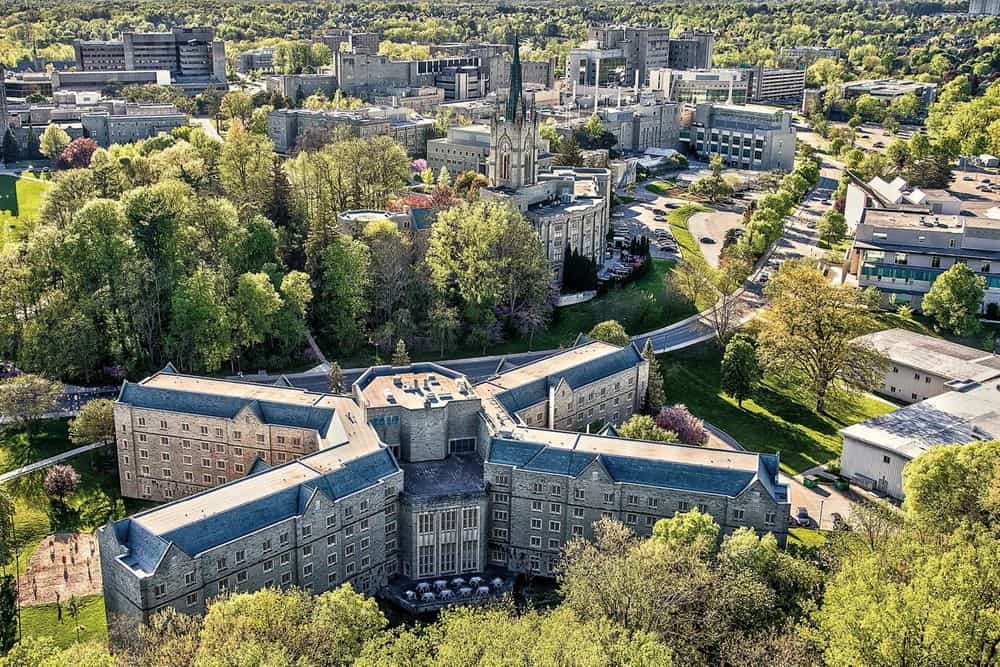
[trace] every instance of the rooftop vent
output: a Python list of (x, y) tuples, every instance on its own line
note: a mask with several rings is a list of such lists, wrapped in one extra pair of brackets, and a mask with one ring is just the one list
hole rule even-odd
[(393, 384), (396, 386), (401, 387), (403, 386), (403, 382), (402, 377), (401, 377), (397, 375), (393, 377)]
[(386, 390), (385, 393), (385, 398), (388, 403), (395, 403), (395, 399), (394, 395), (390, 390)]

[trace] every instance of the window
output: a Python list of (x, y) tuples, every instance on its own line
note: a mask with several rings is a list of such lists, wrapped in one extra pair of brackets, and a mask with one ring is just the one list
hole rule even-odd
[(478, 512), (476, 508), (463, 508), (463, 529), (477, 528), (478, 524)]
[(330, 547), (335, 547), (336, 545), (337, 540), (337, 536), (335, 535), (329, 535), (327, 538), (327, 546)]
[(584, 518), (585, 514), (584, 508), (578, 507), (573, 507), (573, 514), (574, 518), (578, 518), (580, 519)]
[(658, 499), (653, 497), (649, 497), (648, 499), (647, 497), (647, 504), (650, 509), (656, 509), (658, 506)]
[(211, 466), (211, 460), (207, 458), (203, 458), (202, 461), (202, 466), (208, 468), (212, 467)]
[(446, 531), (450, 531), (455, 530), (457, 523), (457, 512), (454, 510), (450, 510), (441, 513), (441, 530)]
[(188, 606), (192, 606), (198, 603), (198, 592), (191, 592), (186, 597), (186, 602)]
[(388, 535), (395, 533), (397, 528), (397, 525), (395, 521), (385, 523), (385, 534)]
[(887, 455), (884, 455), (883, 458), (883, 463), (886, 464), (890, 464), (891, 462), (891, 457)]
[(161, 429), (165, 429), (167, 428), (167, 424), (166, 420), (160, 420), (159, 424)]
[(336, 566), (337, 562), (337, 554), (335, 553), (329, 553), (328, 556), (327, 560), (328, 566)]
[(307, 538), (311, 536), (311, 524), (306, 524), (301, 527), (302, 538)]
[(286, 572), (281, 575), (281, 583), (284, 587), (291, 583), (291, 573)]
[(551, 495), (561, 495), (561, 485), (555, 484), (551, 486)]
[(574, 491), (574, 500), (581, 501), (585, 500), (585, 490), (581, 488), (575, 488)]
[(560, 540), (555, 538), (550, 538), (548, 541), (548, 548), (551, 549), (556, 550), (560, 549), (561, 545)]
[(561, 514), (561, 503), (550, 503), (549, 512), (555, 514)]
[(360, 512), (363, 513), (367, 511), (369, 506), (369, 504), (368, 500), (361, 500), (360, 505)]
[(280, 555), (280, 564), (283, 565), (288, 565), (290, 562), (290, 555), (287, 553), (285, 553)]
[(509, 503), (509, 494), (504, 494), (498, 493), (493, 495), (494, 502), (499, 503)]
[(140, 449), (139, 452), (139, 458), (142, 459), (148, 459), (148, 450)]
[(245, 550), (240, 550), (236, 551), (235, 556), (235, 561), (238, 565), (245, 561)]
[(636, 525), (638, 518), (636, 514), (632, 513), (626, 513), (626, 524), (631, 525)]
[(540, 494), (544, 493), (544, 485), (539, 482), (534, 482), (532, 485), (532, 492), (536, 494)]
[(496, 484), (505, 486), (509, 484), (509, 476), (504, 473), (497, 473), (495, 477)]
[(262, 544), (262, 551), (265, 553), (271, 550), (272, 548), (272, 543), (270, 539), (266, 539)]
[(365, 537), (360, 539), (359, 546), (360, 550), (364, 551), (370, 547), (370, 537)]
[(166, 588), (165, 583), (161, 583), (154, 586), (154, 596), (159, 599), (166, 596)]
[(222, 571), (228, 568), (227, 560), (224, 556), (223, 558), (217, 558), (217, 571)]
[(449, 440), (449, 449), (450, 453), (463, 453), (474, 452), (476, 448), (476, 438), (459, 438)]
[(162, 477), (166, 479), (170, 479), (172, 474), (170, 469), (168, 468), (164, 468), (160, 471), (162, 472)]
[(541, 538), (538, 536), (530, 536), (529, 542), (531, 547), (540, 548), (541, 546)]
[(764, 520), (765, 525), (774, 525), (776, 516), (775, 512), (766, 512)]
[(604, 495), (604, 502), (609, 504), (614, 502), (614, 493), (612, 492), (605, 492)]
[(232, 434), (233, 439), (238, 440), (242, 439), (241, 438), (241, 431), (233, 431)]
[(193, 585), (195, 582), (195, 578), (196, 574), (193, 570), (185, 574), (185, 585)]
[(273, 570), (274, 564), (273, 558), (263, 562), (263, 572), (267, 573)]
[(561, 532), (561, 522), (557, 521), (549, 521), (549, 532)]
[[(427, 546), (420, 546), (418, 549), (418, 576), (427, 576), (433, 572), (434, 550), (434, 546), (431, 545)], [(353, 565), (348, 563), (349, 571), (353, 571)]]
[(492, 534), (494, 538), (503, 539), (508, 539), (508, 530), (505, 528), (494, 527), (492, 530)]
[(541, 530), (542, 526), (542, 519), (532, 518), (530, 521), (531, 528), (537, 530)]
[(201, 426), (200, 427), (200, 432), (203, 436), (208, 434), (208, 427), (203, 425)]
[(678, 501), (678, 511), (683, 512), (688, 511), (690, 507), (689, 502), (687, 501)]
[(493, 514), (494, 520), (499, 521), (508, 521), (508, 512), (505, 510), (494, 510)]
[(627, 502), (629, 505), (636, 506), (639, 504), (639, 495), (629, 494), (627, 497)]
[(543, 503), (540, 501), (532, 501), (532, 511), (536, 511), (539, 512), (543, 511)]
[(733, 518), (736, 520), (742, 520), (744, 517), (744, 510), (742, 509), (734, 509), (733, 512)]
[(348, 504), (344, 506), (343, 511), (345, 520), (352, 518), (353, 514), (353, 505)]
[(331, 529), (335, 527), (336, 523), (336, 515), (329, 515), (326, 519), (326, 523), (327, 529)]
[(242, 584), (247, 582), (248, 576), (246, 571), (242, 571), (237, 573), (236, 580), (237, 584)]
[(138, 419), (138, 423), (140, 426), (144, 426), (145, 424), (145, 418), (143, 417), (139, 417)]
[(264, 443), (265, 439), (264, 434), (256, 434), (256, 439), (258, 443)]
[(307, 578), (311, 577), (313, 572), (313, 565), (308, 563), (303, 566), (303, 578)]
[(286, 546), (289, 541), (289, 534), (287, 531), (279, 534), (279, 546)]
[(305, 545), (302, 550), (302, 556), (308, 558), (306, 557), (311, 557), (312, 553), (312, 546), (310, 545)]

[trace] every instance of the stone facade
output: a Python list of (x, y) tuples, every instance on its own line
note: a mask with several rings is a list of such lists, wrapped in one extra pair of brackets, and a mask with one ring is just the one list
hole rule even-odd
[[(490, 566), (549, 576), (566, 540), (592, 535), (592, 521), (610, 515), (646, 536), (657, 519), (698, 506), (713, 515), (726, 532), (742, 526), (773, 532), (784, 542), (788, 520), (787, 488), (778, 481), (778, 457), (590, 435), (576, 431), (595, 417), (618, 423), (640, 407), (648, 379), (648, 365), (633, 344), (622, 348), (581, 338), (573, 347), (521, 367), (501, 361), (494, 376), (474, 387), (464, 376), (434, 364), (370, 368), (357, 379), (348, 395), (313, 394), (282, 383), (270, 385), (184, 376), (170, 367), (139, 384), (126, 383), (115, 406), (123, 496), (174, 501), (98, 529), (107, 614), (142, 621), (167, 606), (185, 613), (203, 613), (208, 600), (228, 591), (299, 587), (318, 593), (346, 583), (367, 594), (386, 593), (388, 584), (440, 577), (481, 574)], [(185, 480), (185, 471), (211, 470), (208, 480)]]

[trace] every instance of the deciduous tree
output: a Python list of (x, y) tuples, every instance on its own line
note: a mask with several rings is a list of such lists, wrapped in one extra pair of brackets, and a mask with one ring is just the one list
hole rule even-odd
[(44, 488), (47, 494), (60, 505), (65, 505), (66, 497), (74, 493), (78, 487), (81, 480), (79, 473), (70, 465), (53, 465), (47, 469), (44, 481)]
[(921, 308), (925, 314), (934, 318), (938, 326), (957, 335), (967, 335), (975, 333), (980, 327), (978, 316), (985, 293), (986, 281), (984, 277), (977, 275), (963, 262), (957, 262), (933, 281), (931, 288), (921, 301)]
[(628, 345), (631, 340), (624, 328), (620, 323), (615, 320), (606, 320), (595, 325), (587, 334), (590, 338), (621, 347)]
[(758, 362), (754, 343), (746, 336), (737, 334), (727, 344), (721, 364), (721, 387), (723, 391), (733, 397), (741, 408), (743, 401), (752, 397), (762, 377), (762, 373)]
[(114, 438), (115, 430), (113, 407), (113, 401), (106, 399), (95, 399), (84, 404), (76, 417), (70, 421), (69, 431), (71, 440), (77, 444), (86, 444), (98, 442), (110, 443)]
[(64, 389), (61, 383), (52, 381), (40, 376), (29, 374), (22, 374), (0, 381), (0, 414), (6, 417), (16, 424), (31, 432), (44, 416), (57, 410), (58, 402), (64, 394)]
[(650, 415), (634, 415), (615, 429), (621, 437), (642, 440), (665, 442), (677, 442), (676, 432), (661, 428)]

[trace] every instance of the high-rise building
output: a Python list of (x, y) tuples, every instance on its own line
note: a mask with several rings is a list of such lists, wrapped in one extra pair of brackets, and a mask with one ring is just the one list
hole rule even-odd
[(198, 27), (178, 27), (166, 32), (147, 33), (129, 32), (123, 33), (120, 40), (74, 40), (75, 61), (81, 71), (148, 71), (165, 70), (179, 80), (204, 80), (223, 84), (226, 80), (226, 64), (224, 42), (215, 39), (214, 29)]
[(706, 159), (712, 155), (719, 154), (726, 165), (743, 169), (791, 171), (794, 165), (796, 135), (790, 112), (764, 107), (703, 103), (696, 106), (690, 129), (690, 140), (696, 153)]
[(1000, 16), (1000, 0), (970, 0), (969, 10), (969, 14), (973, 16)]
[(706, 69), (711, 67), (714, 50), (714, 35), (710, 33), (686, 32), (671, 38), (669, 29), (663, 28), (617, 26), (613, 27), (594, 27), (590, 29), (588, 40), (579, 47), (571, 50), (567, 58), (566, 79), (581, 85), (644, 85), (648, 80), (650, 70), (658, 68), (687, 69)]

